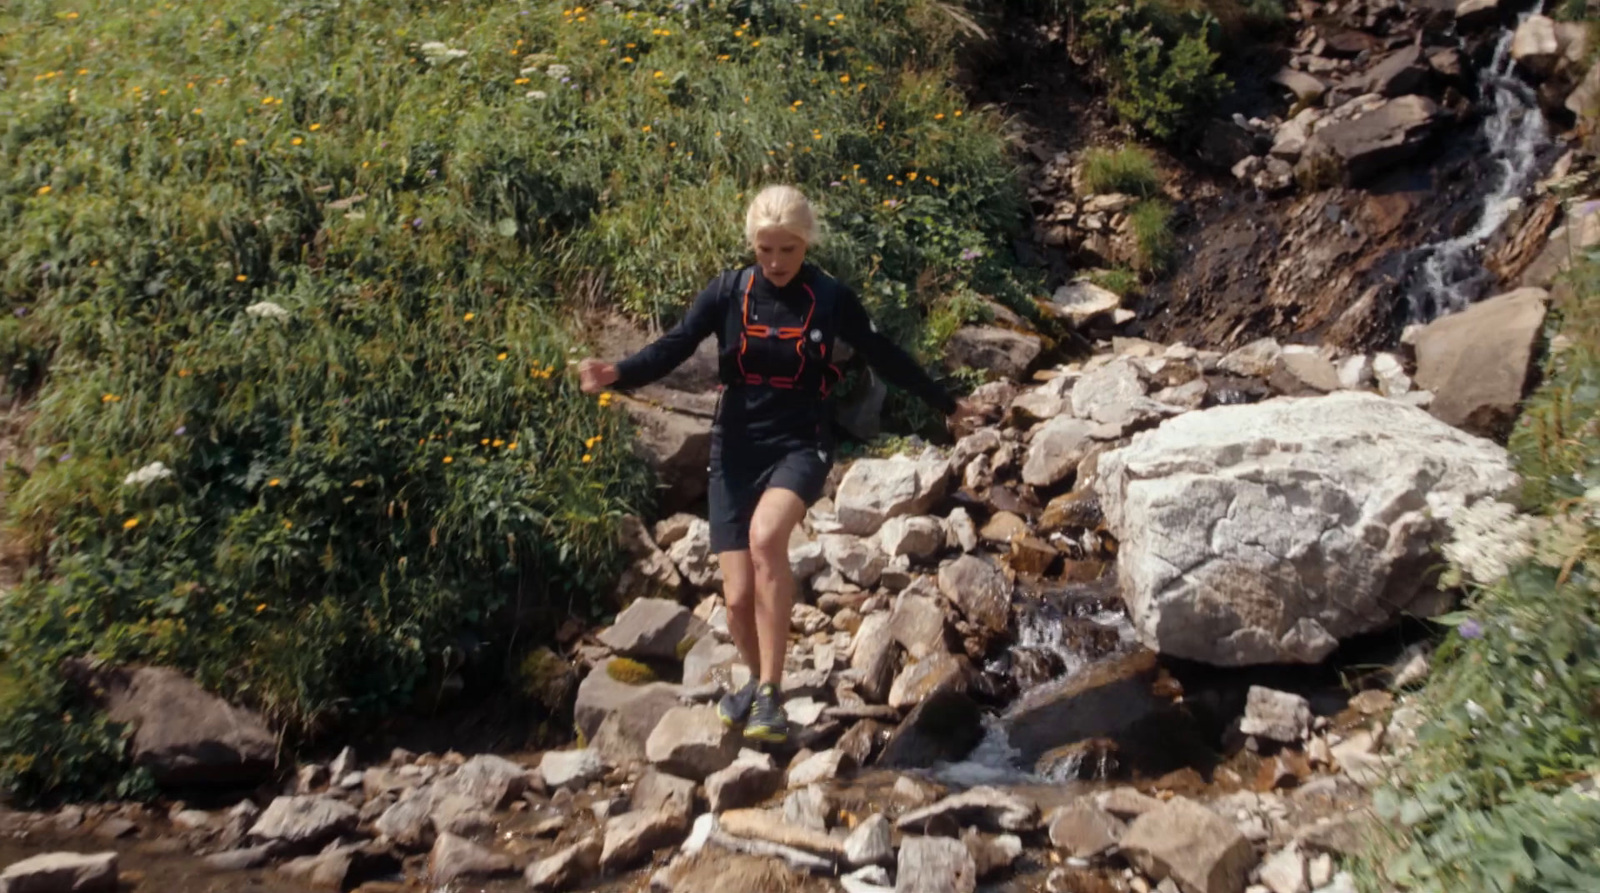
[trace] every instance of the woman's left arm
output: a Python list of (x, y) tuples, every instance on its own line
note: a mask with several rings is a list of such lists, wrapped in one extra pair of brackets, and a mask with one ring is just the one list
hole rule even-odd
[(930, 406), (947, 416), (956, 414), (960, 408), (957, 400), (928, 374), (909, 354), (877, 330), (856, 295), (847, 288), (841, 288), (836, 309), (839, 335), (864, 356), (874, 370), (889, 382), (916, 395)]

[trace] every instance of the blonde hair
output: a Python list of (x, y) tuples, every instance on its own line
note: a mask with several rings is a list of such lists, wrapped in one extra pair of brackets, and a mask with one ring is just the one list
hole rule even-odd
[(768, 229), (780, 229), (812, 245), (817, 241), (818, 229), (816, 218), (810, 203), (801, 191), (789, 185), (772, 185), (762, 189), (751, 202), (746, 214), (745, 233), (748, 242), (753, 246), (758, 232)]

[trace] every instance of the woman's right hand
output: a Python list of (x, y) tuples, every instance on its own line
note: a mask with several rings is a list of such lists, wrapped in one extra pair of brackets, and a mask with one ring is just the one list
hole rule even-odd
[(581, 390), (587, 394), (597, 394), (612, 385), (618, 379), (619, 375), (616, 365), (593, 358), (586, 358), (578, 364)]

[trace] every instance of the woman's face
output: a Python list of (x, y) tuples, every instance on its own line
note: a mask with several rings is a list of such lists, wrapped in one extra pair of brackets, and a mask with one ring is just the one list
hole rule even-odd
[(807, 251), (807, 242), (785, 230), (774, 228), (758, 230), (753, 244), (756, 260), (768, 281), (779, 287), (785, 286), (799, 272)]

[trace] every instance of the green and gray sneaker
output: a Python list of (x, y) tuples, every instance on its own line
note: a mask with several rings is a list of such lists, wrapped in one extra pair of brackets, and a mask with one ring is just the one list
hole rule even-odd
[(746, 685), (736, 691), (730, 692), (719, 701), (717, 708), (718, 715), (724, 725), (731, 728), (743, 725), (750, 714), (757, 691), (759, 681), (753, 677)]
[(786, 713), (782, 704), (782, 697), (775, 684), (767, 683), (761, 685), (757, 691), (744, 732), (746, 738), (758, 741), (772, 743), (785, 743), (788, 738), (788, 722)]

